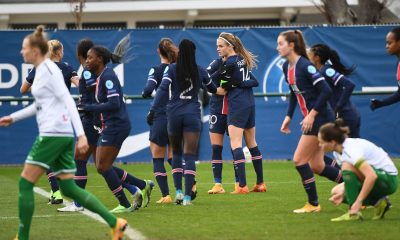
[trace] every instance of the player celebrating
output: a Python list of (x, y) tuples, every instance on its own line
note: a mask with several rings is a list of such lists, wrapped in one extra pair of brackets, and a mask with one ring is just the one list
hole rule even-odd
[[(150, 134), (149, 138), (150, 142), (150, 147), (153, 158), (153, 171), (162, 194), (162, 198), (156, 202), (164, 204), (172, 203), (172, 200), (169, 194), (169, 190), (166, 170), (164, 164), (164, 157), (168, 143), (167, 119), (166, 112), (166, 107), (167, 101), (164, 105), (149, 112), (148, 120), (147, 122), (150, 126)], [(157, 51), (161, 60), (161, 64), (150, 69), (147, 83), (143, 91), (142, 96), (146, 98), (150, 97), (154, 90), (158, 88), (161, 83), (165, 68), (170, 64), (176, 62), (178, 52), (178, 48), (174, 44), (170, 38), (161, 38)], [(169, 145), (168, 150), (168, 161), (171, 165), (172, 157), (172, 149)]]
[(397, 72), (396, 76), (398, 85), (398, 90), (390, 96), (386, 98), (381, 100), (375, 99), (371, 99), (371, 103), (370, 107), (372, 111), (373, 111), (378, 108), (390, 105), (400, 101), (400, 27), (395, 27), (387, 34), (386, 39), (386, 46), (387, 52), (389, 55), (393, 55), (397, 56), (398, 60), (397, 68)]
[(243, 135), (252, 157), (252, 161), (257, 177), (257, 181), (252, 190), (254, 192), (265, 192), (266, 188), (263, 177), (262, 156), (255, 139), (256, 130), (255, 127), (255, 108), (254, 97), (252, 88), (258, 86), (258, 82), (251, 73), (251, 69), (255, 66), (255, 56), (244, 47), (240, 39), (232, 34), (223, 32), (219, 36), (217, 40), (217, 50), (220, 57), (225, 60), (221, 66), (219, 71), (212, 75), (213, 80), (222, 80), (222, 86), (227, 92), (227, 100), (228, 110), (227, 121), (229, 136), (234, 159), (234, 163), (239, 182), (235, 183), (235, 190), (231, 193), (238, 194), (245, 194), (249, 192), (247, 185), (245, 171), (245, 159), (242, 147)]
[(343, 202), (349, 204), (350, 208), (348, 212), (338, 218), (330, 219), (335, 222), (340, 221), (358, 220), (363, 218), (360, 210), (362, 205), (373, 205), (375, 208), (375, 213), (372, 219), (375, 220), (382, 219), (387, 211), (390, 209), (391, 204), (387, 196), (395, 192), (398, 184), (397, 177), (398, 172), (394, 164), (387, 154), (383, 149), (364, 139), (356, 138), (348, 138), (349, 131), (349, 127), (343, 127), (343, 123), (342, 119), (337, 119), (335, 123), (327, 123), (320, 128), (318, 136), (319, 142), (325, 152), (332, 152), (342, 168), (344, 183), (337, 185), (333, 190), (333, 195), (331, 201), (337, 205)]
[[(173, 150), (172, 170), (176, 192), (175, 202), (179, 204), (183, 202), (183, 205), (190, 205), (192, 188), (196, 173), (196, 168), (195, 164), (196, 158), (196, 152), (201, 128), (200, 105), (198, 98), (198, 93), (202, 83), (205, 84), (210, 92), (217, 92), (217, 89), (208, 76), (207, 72), (196, 64), (195, 45), (190, 40), (184, 39), (179, 46), (179, 51), (176, 64), (172, 64), (165, 68), (162, 82), (157, 92), (152, 108), (153, 111), (163, 105), (163, 103), (168, 101), (169, 89), (171, 89), (171, 95), (170, 100), (167, 105), (168, 133)], [(184, 174), (185, 180), (185, 195), (183, 195), (182, 188), (182, 174)], [(185, 169), (182, 168), (182, 151), (185, 162)], [(219, 89), (219, 93), (223, 93), (223, 89)]]
[(294, 154), (293, 160), (297, 170), (301, 176), (304, 187), (308, 196), (308, 201), (303, 208), (294, 210), (294, 213), (304, 213), (319, 212), (320, 208), (317, 195), (315, 180), (313, 172), (326, 177), (333, 181), (340, 182), (342, 181), (340, 170), (324, 163), (323, 158), (324, 153), (322, 149), (318, 144), (318, 140), (317, 136), (319, 127), (323, 124), (334, 120), (334, 114), (328, 103), (331, 94), (331, 90), (324, 78), (310, 62), (307, 57), (305, 41), (301, 32), (297, 30), (291, 30), (280, 33), (278, 37), (277, 42), (277, 49), (280, 55), (288, 60), (283, 64), (282, 69), (290, 88), (290, 100), (287, 113), (281, 127), (281, 132), (288, 134), (291, 132), (289, 127), (297, 102), (304, 117), (301, 123), (301, 129), (303, 133), (300, 139)]
[[(124, 170), (112, 166), (118, 154), (124, 140), (128, 137), (131, 128), (129, 118), (123, 98), (122, 88), (118, 79), (114, 71), (105, 65), (112, 60), (115, 63), (123, 62), (125, 59), (129, 43), (126, 39), (122, 39), (116, 48), (119, 52), (115, 54), (111, 53), (108, 49), (102, 46), (94, 46), (88, 51), (87, 55), (86, 66), (89, 70), (94, 72), (97, 77), (95, 95), (97, 103), (91, 104), (82, 104), (78, 107), (81, 111), (85, 111), (101, 113), (101, 118), (103, 126), (96, 152), (96, 166), (97, 170), (105, 179), (110, 189), (118, 200), (120, 205), (110, 211), (115, 213), (126, 212), (130, 212), (137, 209), (143, 205), (147, 206), (149, 200), (152, 187), (152, 182), (139, 179), (127, 174)], [(127, 188), (129, 192), (133, 195), (134, 203), (132, 207), (128, 201), (123, 190), (123, 187)], [(145, 193), (144, 200), (138, 187), (143, 189)]]
[(72, 159), (73, 141), (73, 133), (72, 124), (77, 136), (77, 152), (86, 151), (88, 147), (87, 140), (73, 100), (64, 84), (62, 73), (55, 63), (45, 57), (48, 50), (47, 40), (43, 32), (43, 26), (38, 26), (35, 32), (25, 37), (23, 41), (21, 53), (25, 62), (33, 64), (36, 68), (35, 80), (31, 87), (35, 102), (29, 106), (8, 116), (0, 118), (0, 126), (7, 126), (13, 123), (36, 114), (39, 130), (39, 134), (26, 160), (19, 183), (19, 215), (20, 221), (18, 233), (16, 239), (29, 239), (29, 233), (34, 207), (34, 198), (33, 187), (45, 170), (51, 168), (58, 179), (63, 195), (77, 200), (86, 208), (101, 215), (112, 229), (112, 239), (122, 239), (127, 222), (112, 215), (96, 197), (78, 187), (74, 182), (73, 178), (75, 170), (75, 165)]

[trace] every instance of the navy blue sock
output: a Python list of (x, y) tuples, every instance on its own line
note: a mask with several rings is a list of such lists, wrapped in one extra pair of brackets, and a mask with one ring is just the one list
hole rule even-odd
[(303, 185), (306, 192), (308, 196), (308, 202), (313, 205), (316, 206), (318, 205), (318, 199), (315, 181), (314, 175), (308, 163), (306, 163), (306, 164), (298, 166), (296, 166), (296, 168), (300, 175), (301, 176)]
[(343, 182), (341, 170), (338, 169), (329, 165), (326, 165), (325, 163), (325, 167), (321, 173), (320, 176), (323, 176), (327, 178), (332, 181), (339, 183)]
[(185, 164), (184, 176), (185, 178), (185, 195), (191, 195), (192, 187), (194, 183), (196, 173), (196, 169), (195, 162), (197, 160), (197, 156), (194, 154), (184, 154)]
[(174, 152), (173, 156), (172, 165), (172, 174), (175, 188), (178, 189), (182, 190), (182, 178), (183, 174), (182, 161), (182, 155), (180, 154), (175, 154)]
[(244, 153), (241, 147), (240, 147), (233, 150), (234, 160), (235, 168), (237, 172), (239, 180), (239, 186), (242, 187), (246, 186), (247, 185), (246, 181), (245, 162), (245, 158)]
[(211, 160), (213, 172), (214, 178), (214, 182), (217, 183), (221, 183), (222, 181), (222, 169), (223, 165), (222, 156), (222, 152), (223, 146), (213, 144), (212, 147), (212, 162)]
[(47, 169), (49, 170), (46, 170), (46, 175), (47, 173), (49, 184), (50, 182), (51, 189), (53, 193), (59, 190), (59, 187), (56, 179), (53, 172), (52, 173), (51, 169)]
[(137, 187), (133, 185), (126, 183), (122, 183), (122, 186), (126, 189), (133, 195), (137, 192)]
[(338, 169), (340, 169), (342, 168), (338, 165), (336, 160), (331, 158), (328, 156), (324, 155), (324, 161), (326, 165), (334, 167)]
[(153, 169), (154, 175), (159, 186), (163, 197), (169, 195), (169, 189), (168, 185), (167, 176), (166, 170), (164, 164), (164, 158), (153, 158)]
[(121, 182), (123, 182), (127, 183), (131, 185), (137, 186), (141, 190), (145, 188), (146, 184), (146, 183), (144, 180), (136, 178), (136, 177), (130, 174), (126, 171), (120, 168), (113, 166), (114, 170), (117, 174), (121, 180)]
[(170, 166), (172, 166), (172, 158), (168, 158), (167, 161)]
[(249, 149), (250, 153), (252, 157), (252, 162), (254, 169), (256, 173), (257, 179), (257, 184), (260, 184), (264, 182), (263, 175), (263, 168), (262, 155), (257, 145), (256, 147), (252, 148)]
[(112, 167), (102, 173), (102, 175), (107, 183), (108, 186), (112, 192), (116, 197), (121, 205), (127, 208), (131, 206), (131, 205), (126, 197), (125, 192), (124, 194), (122, 184), (120, 179), (114, 170), (113, 167)]
[(88, 177), (87, 176), (87, 161), (81, 160), (75, 160), (75, 162), (77, 169), (76, 173), (74, 178), (75, 182), (80, 188), (85, 189), (87, 182)]

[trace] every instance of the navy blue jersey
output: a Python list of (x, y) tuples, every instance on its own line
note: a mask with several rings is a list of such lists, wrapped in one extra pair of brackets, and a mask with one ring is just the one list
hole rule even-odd
[(109, 127), (113, 128), (124, 127), (130, 126), (130, 122), (123, 96), (122, 88), (120, 84), (119, 80), (115, 73), (112, 69), (106, 67), (101, 75), (97, 78), (96, 82), (97, 82), (95, 93), (96, 100), (97, 104), (92, 104), (84, 106), (84, 109), (88, 111), (99, 112), (101, 113), (101, 119), (106, 128)]
[[(157, 66), (155, 66), (151, 68), (148, 74), (148, 79), (145, 88), (143, 89), (142, 96), (145, 98), (150, 97), (153, 91), (158, 89), (158, 88), (162, 81), (164, 70), (169, 65), (164, 63)], [(163, 109), (161, 106), (157, 109), (158, 113), (165, 113), (166, 109), (166, 101)]]
[(312, 63), (307, 59), (301, 56), (294, 66), (289, 66), (288, 60), (283, 64), (282, 69), (286, 80), (289, 85), (291, 95), (290, 96), (290, 101), (287, 116), (292, 117), (296, 106), (297, 101), (304, 117), (314, 108), (319, 114), (333, 114), (332, 110), (328, 102), (332, 92), (328, 84)]
[[(77, 76), (77, 74), (68, 63), (62, 62), (56, 62), (54, 63), (58, 66), (62, 73), (64, 78), (65, 83), (69, 91), (71, 88), (71, 79), (73, 76)], [(26, 76), (26, 81), (31, 84), (33, 83), (35, 77), (35, 73), (36, 71), (34, 67), (29, 73), (27, 77)]]
[(251, 73), (247, 66), (243, 57), (234, 55), (230, 57), (226, 60), (225, 64), (231, 66), (231, 71), (229, 76), (224, 76), (230, 79), (229, 80), (238, 84), (234, 86), (227, 92), (228, 102), (228, 114), (234, 111), (239, 111), (243, 109), (247, 109), (255, 105), (254, 99), (253, 88), (258, 86), (258, 82), (255, 78)]
[(385, 106), (393, 104), (400, 101), (400, 60), (397, 64), (397, 71), (396, 76), (398, 87), (397, 91), (388, 97), (381, 100), (381, 106)]
[[(210, 101), (210, 114), (222, 114), (227, 113), (227, 97), (215, 94), (212, 94)], [(220, 67), (223, 63), (222, 58), (219, 58), (212, 61), (207, 68), (207, 72), (211, 75), (212, 75), (218, 71)], [(212, 80), (215, 86), (218, 87), (220, 86), (220, 81), (221, 79), (217, 77), (213, 77)]]
[[(96, 102), (94, 91), (95, 93), (96, 79), (96, 75), (92, 72), (84, 68), (81, 75), (78, 88), (80, 96), (80, 101), (79, 99), (80, 104), (91, 104)], [(90, 83), (91, 85), (87, 84)]]
[[(210, 92), (214, 93), (216, 92), (216, 88), (205, 69), (199, 66), (198, 65), (199, 77), (199, 81), (200, 81), (197, 85), (197, 89), (191, 84), (187, 89), (181, 90), (176, 78), (176, 64), (171, 64), (165, 68), (163, 78), (161, 83), (158, 89), (152, 108), (152, 110), (156, 111), (160, 109), (166, 101), (168, 102), (167, 107), (167, 113), (177, 115), (195, 113), (200, 113), (200, 104), (198, 100), (198, 94), (201, 84), (204, 84)], [(169, 96), (169, 102), (168, 99), (168, 94)]]
[(334, 69), (332, 65), (327, 63), (320, 70), (320, 72), (324, 77), (332, 90), (332, 95), (330, 99), (330, 103), (332, 108), (339, 112), (342, 118), (342, 113), (347, 113), (345, 117), (352, 118), (358, 118), (359, 116), (358, 112), (355, 107), (351, 102), (350, 98), (355, 86), (348, 78), (339, 72)]

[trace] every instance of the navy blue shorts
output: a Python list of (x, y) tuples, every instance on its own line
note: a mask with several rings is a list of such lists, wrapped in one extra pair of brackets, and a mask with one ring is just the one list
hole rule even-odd
[(153, 123), (150, 127), (150, 129), (149, 140), (159, 146), (165, 147), (169, 142), (168, 137), (167, 122), (167, 118), (165, 114), (156, 114), (154, 118)]
[(98, 127), (94, 125), (92, 121), (85, 121), (84, 117), (82, 120), (82, 122), (83, 128), (88, 141), (88, 144), (95, 146), (97, 145), (100, 134), (100, 133), (98, 132), (102, 130)]
[(213, 133), (224, 134), (227, 130), (227, 115), (223, 114), (215, 113), (217, 114), (210, 114), (209, 121), (209, 132)]
[(344, 121), (344, 126), (345, 126), (349, 127), (350, 131), (349, 137), (352, 138), (360, 138), (360, 126), (361, 124), (360, 117), (356, 118), (358, 119), (343, 119)]
[(202, 126), (200, 114), (195, 114), (191, 113), (189, 114), (185, 114), (176, 116), (174, 115), (168, 115), (168, 134), (171, 136), (180, 136), (185, 132), (200, 132)]
[(129, 136), (130, 130), (130, 126), (115, 128), (117, 127), (110, 127), (106, 126), (103, 130), (98, 141), (98, 146), (112, 146), (120, 149), (125, 139)]
[(311, 131), (304, 133), (303, 134), (303, 135), (307, 135), (318, 136), (319, 128), (323, 125), (329, 122), (334, 122), (335, 119), (333, 113), (332, 114), (320, 115), (320, 114), (315, 118)]
[(228, 118), (228, 126), (232, 125), (239, 128), (245, 129), (249, 129), (255, 127), (255, 107), (254, 105), (250, 107), (242, 110), (233, 112), (229, 109)]

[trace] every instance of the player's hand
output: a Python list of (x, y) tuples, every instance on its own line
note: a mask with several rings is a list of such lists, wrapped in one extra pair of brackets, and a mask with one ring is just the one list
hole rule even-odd
[(288, 116), (286, 116), (281, 126), (280, 130), (282, 133), (289, 134), (291, 133), (291, 129), (290, 131), (289, 127), (291, 120), (292, 119)]
[(315, 118), (310, 114), (308, 114), (303, 120), (301, 123), (302, 126), (301, 129), (303, 133), (306, 133), (312, 130), (313, 125)]
[(86, 105), (84, 104), (79, 103), (77, 106), (77, 109), (79, 113), (87, 112), (86, 111), (86, 107), (85, 109)]
[(338, 106), (334, 108), (336, 109), (334, 110), (336, 119), (343, 117), (342, 116), (342, 112), (343, 108)]
[(338, 184), (334, 187), (332, 188), (331, 193), (331, 197), (328, 199), (336, 206), (338, 206), (343, 202), (344, 198), (345, 191), (344, 188), (344, 183), (339, 183), (341, 184)]
[(375, 99), (371, 99), (370, 102), (370, 109), (373, 111), (377, 109), (378, 108), (382, 107), (382, 104), (381, 100)]
[(146, 122), (147, 120), (147, 124), (151, 126), (152, 125), (154, 120), (154, 116), (155, 112), (152, 110), (150, 110), (147, 115)]
[(146, 94), (144, 93), (146, 92), (142, 92), (142, 96), (143, 98), (147, 98), (151, 97), (151, 93), (150, 95)]
[(70, 77), (72, 78), (70, 79), (72, 84), (74, 84), (77, 88), (79, 85), (80, 77), (78, 76), (72, 76), (74, 77)]
[(216, 94), (219, 95), (223, 96), (226, 95), (227, 91), (223, 88), (222, 87), (218, 87), (217, 90)]
[(83, 154), (87, 152), (89, 148), (88, 142), (85, 134), (83, 134), (79, 136), (77, 140), (76, 147), (76, 151), (81, 154)]
[(12, 124), (13, 123), (13, 119), (9, 116), (3, 116), (5, 117), (1, 117), (0, 120), (0, 126), (2, 127), (6, 127)]

